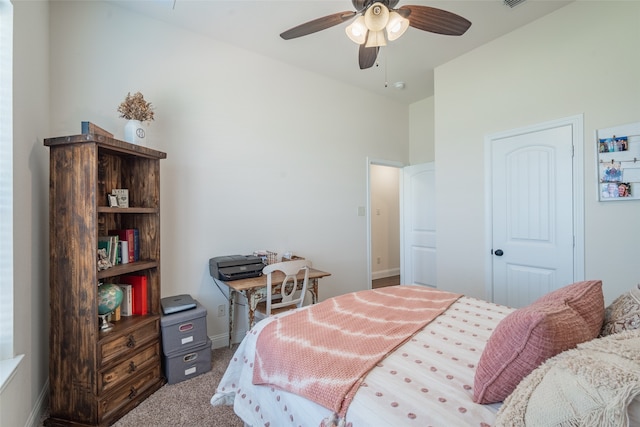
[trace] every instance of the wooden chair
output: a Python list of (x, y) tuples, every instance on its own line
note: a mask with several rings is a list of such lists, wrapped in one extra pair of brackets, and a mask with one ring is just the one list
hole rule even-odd
[[(277, 263), (267, 265), (263, 270), (263, 274), (267, 275), (267, 296), (265, 301), (259, 302), (255, 310), (255, 316), (257, 321), (272, 315), (303, 306), (309, 280), (309, 268), (312, 262), (305, 260), (296, 260)], [(280, 280), (271, 280), (274, 274), (284, 274), (284, 279), (279, 287)], [(297, 275), (303, 271), (304, 276), (302, 280), (298, 280)], [(300, 288), (300, 293), (295, 292)]]

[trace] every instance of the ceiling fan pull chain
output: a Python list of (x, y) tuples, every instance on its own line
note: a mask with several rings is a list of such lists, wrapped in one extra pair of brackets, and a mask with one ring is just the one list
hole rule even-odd
[(387, 65), (388, 65), (386, 49), (382, 49), (384, 58), (383, 57), (384, 63), (384, 70), (385, 80), (384, 87), (387, 88), (388, 86), (388, 69)]

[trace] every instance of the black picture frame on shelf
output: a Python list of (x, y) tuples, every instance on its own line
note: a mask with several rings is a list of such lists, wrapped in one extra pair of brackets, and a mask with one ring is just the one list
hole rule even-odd
[(118, 203), (117, 196), (110, 194), (107, 195), (109, 206), (110, 207), (119, 207)]

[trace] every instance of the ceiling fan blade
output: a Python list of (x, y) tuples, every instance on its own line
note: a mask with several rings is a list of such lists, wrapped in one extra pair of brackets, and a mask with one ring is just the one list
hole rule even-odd
[(379, 46), (371, 47), (366, 47), (362, 43), (359, 48), (359, 65), (361, 70), (367, 69), (371, 67), (375, 64), (379, 50)]
[(356, 15), (356, 11), (345, 11), (323, 17), (307, 22), (292, 28), (280, 34), (280, 37), (287, 40), (311, 34), (334, 26), (342, 23), (352, 18)]
[(401, 14), (404, 16), (406, 10), (410, 11), (409, 16), (406, 16), (409, 21), (409, 25), (418, 29), (439, 34), (459, 36), (465, 33), (471, 25), (470, 21), (454, 13), (439, 9), (426, 6), (407, 5), (400, 8)]

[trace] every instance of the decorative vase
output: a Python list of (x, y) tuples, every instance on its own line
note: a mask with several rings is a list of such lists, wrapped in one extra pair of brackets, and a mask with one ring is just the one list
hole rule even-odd
[(142, 145), (145, 141), (146, 132), (145, 131), (140, 120), (128, 120), (124, 128), (124, 140), (131, 143), (136, 144)]

